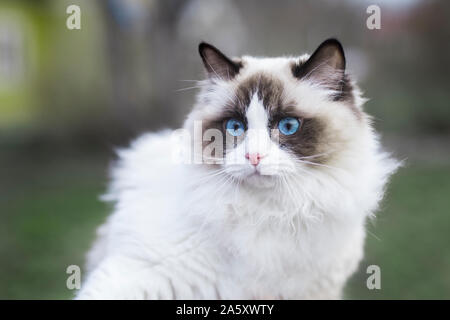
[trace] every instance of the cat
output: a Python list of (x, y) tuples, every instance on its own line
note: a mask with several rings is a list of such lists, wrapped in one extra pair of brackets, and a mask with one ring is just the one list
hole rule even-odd
[[(198, 48), (206, 72), (206, 79), (198, 82), (199, 92), (196, 103), (185, 121), (184, 132), (190, 133), (191, 140), (174, 138), (176, 132), (168, 130), (143, 135), (133, 142), (130, 148), (118, 151), (119, 159), (112, 173), (112, 182), (106, 198), (115, 204), (113, 213), (98, 230), (98, 237), (87, 257), (87, 276), (76, 299), (340, 299), (347, 279), (355, 272), (363, 255), (366, 222), (376, 211), (390, 177), (400, 164), (382, 149), (370, 117), (363, 110), (364, 99), (358, 87), (345, 70), (346, 62), (343, 47), (337, 39), (327, 39), (310, 56), (266, 58), (252, 57), (229, 58), (215, 47), (202, 41)], [(188, 158), (202, 161), (176, 161), (173, 149), (181, 143), (188, 151)], [(208, 130), (217, 135), (213, 138), (204, 135)], [(215, 149), (207, 149), (215, 141)], [(200, 129), (202, 135), (193, 134)]]

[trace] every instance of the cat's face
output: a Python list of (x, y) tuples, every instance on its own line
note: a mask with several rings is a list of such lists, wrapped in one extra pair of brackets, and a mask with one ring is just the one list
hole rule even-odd
[[(312, 170), (322, 170), (337, 164), (350, 154), (359, 135), (363, 134), (366, 118), (360, 107), (360, 99), (351, 82), (345, 73), (345, 59), (341, 45), (335, 40), (326, 40), (310, 57), (256, 58), (246, 56), (232, 61), (211, 45), (202, 43), (199, 48), (209, 78), (201, 84), (202, 90), (199, 96), (199, 101), (188, 119), (187, 124), (201, 120), (203, 133), (212, 132), (207, 139), (203, 138), (203, 158), (209, 160), (214, 159), (215, 166), (220, 166), (230, 177), (259, 186), (271, 186), (277, 179), (301, 175)], [(216, 146), (219, 138), (222, 148), (211, 148), (211, 140)]]

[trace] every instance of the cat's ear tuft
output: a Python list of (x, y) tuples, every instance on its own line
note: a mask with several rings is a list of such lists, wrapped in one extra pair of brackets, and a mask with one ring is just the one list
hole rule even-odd
[(325, 85), (333, 89), (337, 89), (345, 73), (346, 62), (343, 48), (340, 42), (335, 39), (328, 39), (321, 44), (309, 58), (307, 61), (302, 64), (293, 66), (293, 72), (294, 76), (300, 79), (303, 78), (309, 79)]
[(207, 72), (209, 77), (217, 78), (225, 80), (230, 80), (234, 78), (239, 72), (239, 71), (242, 66), (241, 62), (236, 62), (231, 60), (215, 47), (202, 41), (199, 45), (199, 53), (203, 61), (204, 66)]

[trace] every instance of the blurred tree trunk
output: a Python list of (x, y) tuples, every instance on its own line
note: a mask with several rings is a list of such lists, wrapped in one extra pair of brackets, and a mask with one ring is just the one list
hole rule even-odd
[(174, 0), (143, 2), (142, 7), (146, 12), (137, 11), (132, 14), (124, 12), (127, 1), (119, 0), (99, 1), (105, 20), (107, 55), (109, 60), (112, 92), (111, 103), (114, 116), (118, 121), (118, 127), (128, 133), (127, 135), (133, 135), (145, 129), (150, 129), (173, 123), (171, 115), (175, 109), (172, 89), (174, 81), (172, 70), (177, 67), (176, 54), (176, 28), (177, 20), (186, 2), (181, 0)]

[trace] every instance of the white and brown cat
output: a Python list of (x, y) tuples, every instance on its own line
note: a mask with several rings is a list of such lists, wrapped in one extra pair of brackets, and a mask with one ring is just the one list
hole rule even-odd
[[(190, 150), (192, 145), (199, 144), (202, 163), (173, 161), (174, 131), (147, 134), (137, 139), (130, 148), (119, 152), (120, 159), (112, 173), (113, 180), (107, 198), (115, 203), (115, 210), (98, 232), (98, 238), (88, 256), (88, 273), (77, 299), (254, 299), (270, 297), (284, 299), (339, 299), (346, 281), (357, 268), (363, 254), (366, 220), (374, 214), (383, 195), (387, 181), (399, 164), (382, 150), (368, 115), (361, 109), (364, 101), (356, 85), (345, 72), (345, 56), (341, 44), (334, 38), (322, 43), (311, 56), (266, 58), (246, 56), (232, 60), (211, 45), (202, 42), (198, 48), (207, 73), (207, 79), (199, 82), (200, 90), (196, 104), (185, 122), (184, 130), (191, 133), (194, 141), (185, 141), (185, 147)], [(222, 147), (207, 153), (209, 143), (219, 142)], [(199, 151), (194, 149), (192, 155), (198, 157)], [(207, 132), (217, 135), (213, 140)]]

